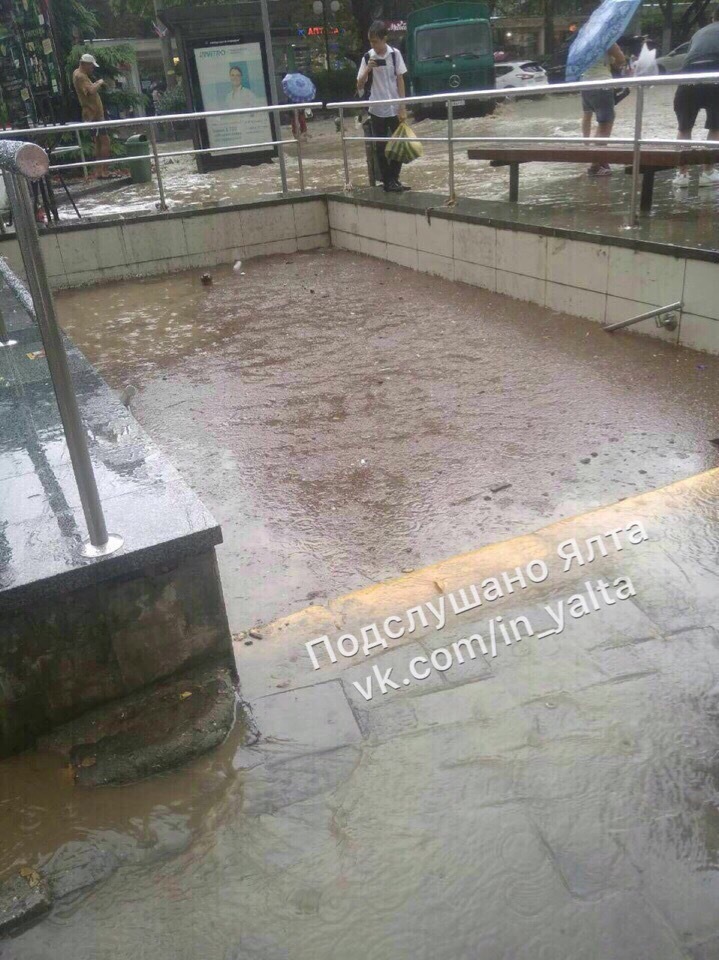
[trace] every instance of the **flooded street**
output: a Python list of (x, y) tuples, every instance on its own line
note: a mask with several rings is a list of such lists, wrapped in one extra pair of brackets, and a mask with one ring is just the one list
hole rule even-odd
[[(213, 268), (209, 287), (196, 271), (57, 294), (61, 324), (113, 388), (136, 387), (130, 410), (220, 521), (225, 538), (218, 555), (244, 703), (260, 734), (248, 746), (237, 727), (217, 750), (178, 769), (129, 786), (82, 788), (58, 758), (42, 750), (0, 761), (0, 880), (25, 868), (57, 878), (56, 904), (42, 921), (0, 942), (1, 960), (454, 960), (713, 960), (719, 956), (719, 732), (716, 695), (719, 682), (718, 508), (719, 358), (625, 332), (610, 337), (597, 324), (341, 250), (317, 250)], [(548, 578), (447, 616), (441, 629), (416, 612), (450, 593), (541, 560)], [(381, 650), (313, 668), (305, 644), (317, 637), (359, 636), (363, 625), (397, 622), (406, 610), (418, 619)], [(548, 608), (596, 582), (614, 583), (630, 577), (633, 591), (601, 610), (546, 632)], [(436, 656), (471, 635), (485, 636), (495, 611), (506, 622), (521, 616), (536, 627), (520, 641), (440, 668)], [(557, 544), (639, 524), (646, 534), (563, 571)], [(372, 667), (397, 685), (368, 699), (361, 691)], [(409, 666), (418, 659), (436, 667), (420, 680)]]
[(237, 631), (400, 573), (692, 475), (717, 464), (717, 449), (710, 441), (719, 436), (719, 359), (630, 334), (607, 335), (597, 324), (559, 315), (542, 308), (338, 250), (248, 260), (241, 276), (228, 268), (213, 268), (213, 286), (201, 285), (199, 271), (62, 293), (57, 301), (64, 328), (113, 388), (137, 387), (131, 410), (221, 523), (225, 541), (218, 554), (231, 627)]
[[(239, 748), (232, 736), (216, 753), (175, 773), (130, 787), (71, 792), (62, 785), (63, 771), (32, 770), (24, 757), (0, 765), (15, 791), (0, 807), (3, 819), (11, 802), (34, 801), (20, 823), (16, 855), (24, 843), (41, 851), (68, 833), (115, 855), (117, 862), (102, 884), (61, 901), (48, 919), (0, 945), (2, 960), (319, 960), (412, 957), (443, 960), (608, 960), (715, 960), (719, 943), (716, 903), (719, 880), (716, 691), (719, 674), (716, 578), (717, 471), (671, 488), (444, 564), (271, 625), (251, 648), (237, 645), (243, 686), (264, 734), (257, 747)], [(605, 611), (598, 620), (577, 620), (560, 637), (532, 638), (408, 688), (365, 703), (351, 683), (368, 666), (345, 661), (315, 676), (301, 650), (317, 628), (341, 631), (437, 594), (542, 556), (557, 574), (552, 555), (559, 541), (624, 526), (639, 516), (647, 526), (649, 541), (593, 565), (592, 576), (631, 575), (637, 596)], [(414, 640), (376, 657), (381, 669), (485, 626), (486, 617), (475, 612), (449, 621), (440, 640), (433, 630), (419, 630)], [(575, 591), (588, 572), (579, 569), (560, 585), (542, 584), (500, 605), (504, 617), (520, 610), (532, 617), (555, 590)]]
[[(623, 229), (629, 206), (630, 177), (618, 166), (611, 178), (588, 178), (585, 165), (533, 163), (521, 167), (520, 198), (530, 217), (569, 217), (578, 228), (614, 230)], [(177, 157), (164, 162), (162, 171), (171, 209), (235, 203), (280, 191), (278, 163), (198, 174), (193, 157)], [(455, 136), (558, 137), (580, 136), (581, 105), (577, 95), (568, 95), (500, 102), (492, 117), (456, 119)], [(715, 247), (719, 244), (716, 220), (719, 209), (719, 190), (677, 189), (671, 186), (672, 171), (658, 175), (653, 212), (646, 227), (659, 239)], [(344, 184), (340, 138), (332, 119), (319, 118), (309, 123), (310, 142), (303, 146), (305, 188), (323, 190)], [(492, 168), (485, 162), (467, 160), (467, 143), (455, 146), (455, 179), (457, 195), (491, 201), (506, 201), (508, 192), (508, 168)], [(123, 216), (156, 209), (157, 191), (155, 183), (84, 196), (78, 203), (84, 217)], [(415, 189), (447, 194), (447, 145), (425, 140), (425, 156), (405, 169), (403, 179)], [(673, 88), (661, 87), (646, 91), (643, 135), (647, 138), (676, 138), (676, 120), (672, 106)], [(634, 128), (634, 96), (629, 96), (618, 105), (613, 137), (632, 137)], [(353, 186), (367, 185), (367, 169), (363, 143), (349, 143), (350, 173)], [(428, 118), (415, 125), (419, 138), (446, 137), (446, 121)], [(300, 189), (294, 145), (288, 149), (289, 189)], [(346, 136), (362, 136), (361, 129), (350, 116), (346, 120)], [(189, 141), (162, 144), (163, 152), (192, 148)], [(706, 131), (697, 129), (696, 138), (703, 138)]]

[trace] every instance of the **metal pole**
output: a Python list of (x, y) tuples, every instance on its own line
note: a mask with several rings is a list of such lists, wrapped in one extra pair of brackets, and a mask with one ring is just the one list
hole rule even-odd
[(644, 87), (640, 85), (636, 89), (635, 122), (633, 149), (631, 194), (630, 219), (630, 226), (636, 226), (638, 222), (638, 214), (637, 210), (640, 167), (641, 136), (642, 132), (644, 99)]
[(84, 165), (86, 159), (81, 139), (80, 133), (77, 129), (75, 132), (76, 137), (76, 141), (79, 149), (80, 154), (83, 164), (83, 176), (86, 180), (88, 176), (88, 167)]
[(342, 150), (345, 181), (344, 191), (350, 191), (351, 189), (348, 156), (344, 125), (344, 108), (340, 107), (339, 110), (339, 118)]
[(108, 555), (123, 545), (122, 537), (108, 535), (87, 444), (85, 432), (73, 387), (66, 355), (41, 254), (28, 183), (24, 178), (8, 172), (5, 177), (9, 199), (14, 213), (16, 230), (37, 320), (65, 434), (75, 477), (91, 542), (83, 544), (82, 553), (89, 558)]
[(155, 164), (159, 197), (159, 209), (164, 212), (168, 209), (166, 201), (164, 187), (162, 177), (159, 154), (155, 129), (153, 125), (149, 123), (148, 131)]
[[(268, 9), (268, 0), (260, 0), (263, 28), (272, 100), (273, 105), (278, 105), (279, 101), (274, 58)], [(282, 188), (283, 194), (288, 192), (287, 172), (283, 145), (279, 144), (278, 149), (278, 155)], [(281, 117), (279, 111), (276, 113), (277, 135), (273, 135), (273, 139), (282, 140), (281, 127)]]
[(453, 129), (453, 108), (452, 101), (448, 99), (447, 104), (448, 136), (448, 172), (449, 204), (454, 204), (456, 201), (454, 171), (454, 152)]
[(330, 0), (322, 0), (323, 22), (323, 26), (325, 45), (325, 50), (327, 69), (329, 75), (331, 72), (330, 54), (329, 43), (328, 25), (327, 12), (327, 4)]
[(295, 126), (295, 136), (297, 148), (298, 171), (300, 191), (304, 192), (305, 187), (304, 178), (302, 156), (301, 134), (300, 127), (299, 109), (295, 108), (294, 110)]

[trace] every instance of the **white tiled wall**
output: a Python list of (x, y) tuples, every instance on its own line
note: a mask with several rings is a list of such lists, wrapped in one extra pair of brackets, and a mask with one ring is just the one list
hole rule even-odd
[[(195, 216), (100, 226), (93, 230), (41, 235), (41, 244), (49, 278), (54, 287), (69, 287), (132, 276), (144, 276), (272, 254), (324, 247), (330, 245), (382, 259), (410, 268), (607, 324), (683, 299), (684, 309), (678, 330), (671, 332), (656, 327), (654, 319), (641, 322), (633, 331), (719, 354), (719, 264), (670, 256), (606, 244), (597, 244), (425, 215), (388, 210), (319, 198), (315, 200), (208, 213)], [(22, 272), (22, 263), (15, 240), (0, 242), (0, 252), (15, 270)]]
[(617, 246), (566, 239), (443, 218), (385, 210), (329, 200), (329, 222), (333, 246), (381, 257), (412, 268), (544, 306), (556, 311), (609, 324), (679, 300), (685, 303), (678, 330), (668, 331), (657, 327), (654, 319), (643, 321), (631, 331), (719, 354), (719, 264), (676, 257)]
[[(103, 280), (152, 275), (231, 262), (237, 259), (326, 247), (329, 243), (329, 226), (325, 198), (314, 200), (208, 213), (199, 215), (97, 226), (91, 230), (70, 230), (56, 234), (43, 234), (40, 239), (48, 276), (54, 288), (62, 288), (94, 284)], [(16, 240), (10, 239), (0, 243), (0, 256), (6, 257), (13, 270), (22, 273), (22, 263)]]

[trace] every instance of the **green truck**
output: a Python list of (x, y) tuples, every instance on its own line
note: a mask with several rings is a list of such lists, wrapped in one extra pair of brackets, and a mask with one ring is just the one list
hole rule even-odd
[[(495, 100), (463, 102), (461, 92), (494, 88), (495, 80), (492, 35), (489, 9), (484, 3), (449, 1), (411, 12), (407, 19), (406, 52), (411, 94), (417, 96), (441, 93), (453, 93), (453, 107), (456, 114), (480, 116), (493, 112)], [(431, 108), (417, 104), (413, 109), (416, 120), (431, 115), (446, 115), (446, 107), (439, 105)]]

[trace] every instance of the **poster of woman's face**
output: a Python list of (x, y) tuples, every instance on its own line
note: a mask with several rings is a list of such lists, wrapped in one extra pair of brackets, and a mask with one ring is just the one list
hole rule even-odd
[(238, 89), (243, 87), (243, 72), (240, 65), (233, 64), (230, 68), (229, 74), (231, 87), (234, 89)]
[[(231, 44), (197, 48), (194, 52), (204, 109), (211, 110), (248, 110), (268, 104), (261, 47), (258, 42), (243, 44)], [(248, 113), (216, 118), (208, 118), (208, 131), (211, 147), (228, 147), (237, 145), (239, 151), (243, 143), (255, 143), (272, 139), (270, 122), (267, 113)]]

